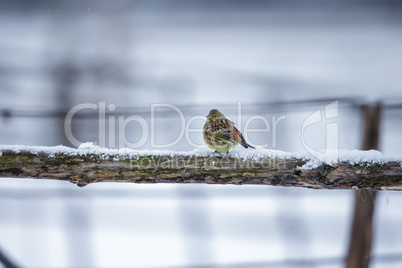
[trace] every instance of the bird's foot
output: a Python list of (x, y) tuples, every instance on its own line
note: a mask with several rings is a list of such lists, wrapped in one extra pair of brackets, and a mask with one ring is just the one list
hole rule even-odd
[(224, 156), (220, 153), (222, 152), (219, 152), (216, 150), (215, 149), (214, 154), (219, 154), (217, 155), (221, 157)]

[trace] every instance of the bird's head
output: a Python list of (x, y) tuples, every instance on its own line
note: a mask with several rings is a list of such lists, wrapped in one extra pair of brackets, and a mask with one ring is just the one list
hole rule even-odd
[(225, 117), (220, 111), (216, 109), (212, 109), (209, 113), (207, 117), (207, 120), (212, 120), (225, 118)]

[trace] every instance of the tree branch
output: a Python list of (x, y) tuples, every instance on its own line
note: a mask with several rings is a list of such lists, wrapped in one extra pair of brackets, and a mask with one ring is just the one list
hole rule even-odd
[(384, 190), (402, 190), (402, 168), (400, 162), (389, 162), (382, 164), (376, 164), (364, 162), (354, 165), (344, 162), (331, 166), (324, 163), (313, 169), (300, 169), (308, 160), (296, 158), (262, 158), (258, 160), (246, 160), (234, 157), (208, 156), (189, 156), (177, 155), (155, 156), (151, 155), (143, 156), (100, 155), (95, 153), (79, 154), (74, 155), (61, 152), (52, 154), (47, 152), (37, 152), (4, 150), (0, 150), (0, 177), (52, 179), (69, 181), (81, 186), (96, 182), (123, 182), (146, 183), (197, 183), (220, 184), (257, 184), (304, 187), (318, 189), (337, 189), (364, 188)]

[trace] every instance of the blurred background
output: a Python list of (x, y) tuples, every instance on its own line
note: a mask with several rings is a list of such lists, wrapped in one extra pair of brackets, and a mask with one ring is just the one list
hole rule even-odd
[[(313, 113), (336, 101), (340, 104), (338, 117), (313, 124), (305, 133), (305, 143), (318, 150), (325, 147), (326, 123), (339, 123), (339, 149), (361, 149), (363, 135), (362, 106), (381, 102), (380, 150), (387, 155), (400, 154), (402, 147), (400, 140), (402, 108), (402, 1), (245, 1), (235, 0), (209, 1), (162, 0), (110, 1), (0, 1), (0, 145), (74, 145), (66, 136), (64, 126), (66, 114), (76, 105), (88, 103), (97, 105), (97, 109), (82, 109), (72, 119), (72, 133), (79, 142), (94, 142), (110, 148), (121, 147), (121, 133), (132, 143), (140, 141), (143, 130), (138, 122), (129, 122), (124, 129), (119, 128), (119, 117), (141, 116), (151, 128), (151, 104), (175, 105), (184, 115), (187, 121), (199, 115), (190, 128), (201, 128), (210, 109), (217, 108), (232, 119), (242, 130), (249, 117), (264, 116), (271, 125), (271, 132), (250, 133), (248, 140), (257, 145), (268, 144), (267, 148), (295, 152), (306, 152), (301, 136), (303, 122)], [(354, 195), (352, 190), (316, 190), (260, 186), (186, 185), (143, 185), (103, 183), (80, 188), (65, 182), (1, 178), (0, 183), (0, 252), (22, 267), (342, 267), (348, 246)], [(380, 192), (377, 197), (374, 219), (374, 240), (371, 267), (402, 267), (402, 215), (400, 211), (402, 196), (397, 192)], [(180, 135), (180, 117), (172, 108), (155, 108), (155, 144), (168, 144)], [(99, 107), (106, 106), (105, 141), (99, 138)], [(178, 143), (165, 149), (174, 150), (192, 150), (194, 146), (183, 137)], [(193, 144), (203, 144), (202, 134), (195, 132), (190, 134)], [(266, 127), (262, 120), (253, 120), (248, 127), (258, 129)], [(152, 149), (150, 136), (138, 149)], [(361, 198), (370, 201), (370, 192), (361, 191)], [(276, 129), (272, 129), (275, 120), (282, 117)]]

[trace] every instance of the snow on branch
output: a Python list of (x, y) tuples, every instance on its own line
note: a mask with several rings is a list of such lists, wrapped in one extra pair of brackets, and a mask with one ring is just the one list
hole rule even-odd
[(305, 187), (317, 189), (339, 189), (362, 188), (389, 190), (402, 190), (402, 156), (388, 157), (377, 151), (343, 151), (328, 153), (319, 159), (312, 156), (265, 149), (248, 150), (238, 147), (227, 155), (221, 155), (214, 153), (207, 149), (203, 150), (199, 149), (187, 152), (123, 149), (110, 149), (98, 147), (90, 143), (84, 143), (77, 149), (60, 146), (52, 147), (30, 146), (0, 146), (0, 177), (31, 178), (66, 180), (81, 186), (96, 182), (170, 183), (244, 184), (262, 184), (271, 185)]

